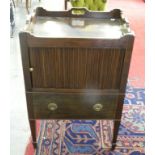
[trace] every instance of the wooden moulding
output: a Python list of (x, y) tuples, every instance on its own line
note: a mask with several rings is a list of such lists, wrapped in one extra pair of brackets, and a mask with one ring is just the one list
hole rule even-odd
[[(122, 13), (120, 9), (115, 9), (109, 12), (95, 11), (91, 12), (93, 11), (88, 11), (88, 9), (83, 7), (74, 8), (74, 7), (69, 10), (65, 11), (48, 11), (45, 9), (41, 7), (37, 7), (34, 11), (36, 12), (36, 16), (57, 17), (66, 17), (83, 18), (93, 18), (108, 19), (112, 18), (117, 19), (121, 19), (121, 15)], [(73, 10), (74, 11), (77, 10), (84, 11), (84, 14), (73, 14)]]
[[(27, 46), (30, 47), (82, 47), (101, 48), (107, 48), (111, 47), (112, 44), (114, 49), (115, 48), (131, 48), (131, 44), (127, 42), (129, 41), (130, 43), (130, 38), (134, 38), (134, 32), (130, 30), (129, 25), (126, 19), (122, 17), (122, 13), (120, 9), (115, 9), (109, 12), (98, 12), (100, 11), (94, 12), (90, 12), (85, 8), (72, 8), (71, 10), (67, 11), (48, 11), (44, 9), (41, 7), (37, 7), (34, 11), (29, 17), (26, 23), (27, 23), (24, 29), (21, 33), (25, 33), (23, 34), (26, 35), (27, 41)], [(119, 20), (119, 22), (123, 25), (125, 25), (125, 32), (122, 31), (122, 36), (121, 38), (111, 39), (112, 38), (107, 39), (103, 37), (104, 38), (96, 38), (94, 37), (90, 39), (91, 38), (55, 38), (41, 37), (35, 36), (32, 31), (33, 31), (33, 27), (35, 24), (37, 16), (38, 17), (56, 17), (81, 18), (79, 19), (84, 18), (105, 19), (110, 19)], [(78, 9), (84, 10), (85, 14), (82, 15), (72, 14), (72, 11), (76, 10), (80, 10)]]
[(135, 37), (131, 34), (126, 35), (119, 39), (101, 39), (95, 38), (97, 39), (80, 38), (48, 38), (36, 37), (29, 33), (27, 33), (27, 42), (29, 47), (79, 47), (84, 48), (88, 47), (95, 48), (109, 48), (113, 46), (113, 48), (130, 48), (130, 44), (128, 43), (129, 39), (129, 38), (133, 38)]
[[(38, 39), (40, 38), (36, 36), (32, 33), (33, 29), (33, 25), (35, 25), (38, 16), (39, 17), (46, 17), (48, 18), (53, 17), (72, 18), (89, 19), (87, 18), (94, 19), (102, 19), (103, 21), (107, 19), (115, 21), (115, 20), (120, 22), (119, 23), (125, 27), (126, 32), (121, 32), (124, 33), (123, 36), (133, 35), (134, 37), (134, 32), (130, 29), (128, 21), (123, 17), (122, 12), (120, 9), (115, 9), (109, 12), (93, 11), (89, 11), (85, 8), (71, 8), (70, 10), (66, 11), (48, 11), (41, 7), (37, 7), (31, 15), (29, 15), (26, 21), (26, 25), (24, 29), (23, 28), (23, 32), (25, 32), (29, 33), (31, 38), (34, 37), (38, 38)], [(85, 13), (81, 15), (82, 14), (75, 14), (71, 13), (75, 10), (83, 10)], [(101, 38), (100, 39), (104, 39), (105, 38)], [(95, 39), (99, 39), (99, 38), (97, 38)], [(62, 39), (64, 39), (63, 37)]]
[(50, 92), (51, 94), (58, 93), (63, 94), (67, 93), (80, 94), (86, 94), (101, 95), (107, 95), (111, 94), (116, 95), (120, 94), (119, 91), (120, 90), (114, 89), (107, 90), (103, 89), (105, 90), (101, 89), (102, 90), (96, 89), (63, 89), (47, 88), (32, 88), (32, 91), (27, 91), (27, 93), (45, 93)]
[(25, 33), (21, 33), (23, 32), (19, 33), (20, 46), (21, 50), (21, 54), (22, 62), (23, 70), (25, 85), (25, 89), (27, 90), (31, 90), (32, 86), (30, 74), (29, 69), (30, 64), (29, 59), (28, 47), (27, 40), (27, 34)]

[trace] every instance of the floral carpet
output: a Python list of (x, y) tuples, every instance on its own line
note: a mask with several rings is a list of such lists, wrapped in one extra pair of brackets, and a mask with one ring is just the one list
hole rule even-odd
[(98, 120), (53, 120), (41, 121), (40, 126), (40, 130), (38, 138), (38, 147), (35, 153), (37, 155), (144, 155), (144, 102), (145, 100), (144, 89), (132, 88), (128, 87), (126, 91), (126, 97), (124, 103), (123, 113), (121, 123), (119, 130), (119, 135), (118, 135), (116, 148), (114, 151), (110, 151), (112, 137), (113, 123), (112, 121)]

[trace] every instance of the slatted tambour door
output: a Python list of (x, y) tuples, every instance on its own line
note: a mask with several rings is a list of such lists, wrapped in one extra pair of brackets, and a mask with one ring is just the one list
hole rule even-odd
[(64, 88), (68, 89), (72, 88), (79, 89), (119, 89), (120, 85), (120, 81), (123, 63), (125, 53), (125, 49), (123, 50), (118, 49), (84, 48), (30, 48), (29, 52), (30, 58), (30, 65), (35, 69), (31, 74), (32, 80), (32, 84), (33, 88)]

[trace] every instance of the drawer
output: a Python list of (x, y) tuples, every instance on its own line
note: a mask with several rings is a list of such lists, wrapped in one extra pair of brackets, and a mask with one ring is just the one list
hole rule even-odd
[(113, 119), (115, 116), (116, 107), (117, 103), (117, 95), (102, 95), (104, 96), (98, 95), (89, 95), (85, 94), (81, 95), (77, 94), (60, 94), (40, 93), (33, 93), (31, 97), (32, 97), (32, 103), (34, 115), (34, 119)]

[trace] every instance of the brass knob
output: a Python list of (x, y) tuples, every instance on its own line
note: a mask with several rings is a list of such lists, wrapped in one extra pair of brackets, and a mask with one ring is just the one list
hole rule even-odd
[(29, 71), (32, 72), (34, 71), (34, 68), (30, 67), (32, 68), (29, 68)]
[(99, 103), (98, 103), (94, 105), (93, 108), (95, 111), (101, 111), (103, 109), (103, 105)]
[(52, 111), (55, 111), (58, 107), (56, 103), (49, 103), (48, 105), (48, 109)]

